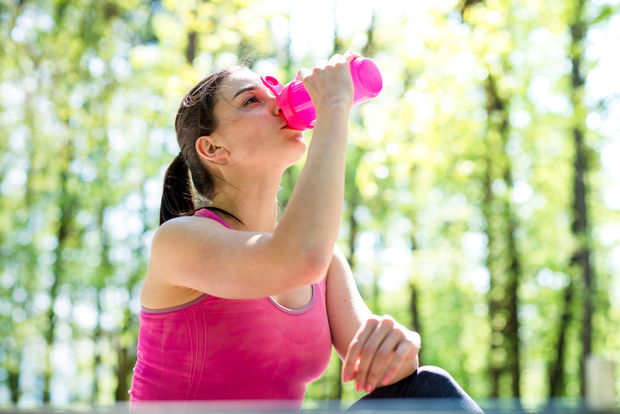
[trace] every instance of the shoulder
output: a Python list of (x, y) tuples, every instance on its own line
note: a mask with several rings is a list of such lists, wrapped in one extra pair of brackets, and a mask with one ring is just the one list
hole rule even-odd
[(193, 271), (196, 267), (201, 268), (201, 273), (206, 276), (205, 267), (201, 262), (209, 251), (213, 251), (213, 246), (227, 236), (221, 233), (231, 231), (222, 224), (214, 219), (207, 219), (199, 214), (171, 219), (162, 224), (155, 232), (151, 245), (151, 255), (142, 293), (142, 305), (154, 309), (165, 308), (188, 302), (203, 292), (183, 285), (184, 275)]
[(230, 227), (220, 218), (214, 213), (204, 210), (200, 210), (195, 216), (185, 216), (179, 217), (169, 220), (164, 223), (156, 230), (153, 241), (153, 244), (171, 239), (175, 241), (180, 237), (186, 241), (191, 240), (192, 236), (197, 236), (202, 234), (206, 231), (217, 232), (224, 230), (230, 230)]
[(221, 223), (213, 219), (207, 219), (203, 216), (186, 216), (175, 218), (167, 221), (160, 226), (155, 232), (151, 245), (151, 260), (161, 257), (168, 259), (171, 256), (179, 257), (179, 252), (191, 250), (200, 246), (207, 247), (218, 239), (231, 230)]

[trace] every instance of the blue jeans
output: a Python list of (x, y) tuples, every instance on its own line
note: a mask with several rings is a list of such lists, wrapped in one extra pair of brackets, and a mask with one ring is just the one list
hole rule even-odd
[(439, 411), (484, 413), (481, 409), (451, 376), (448, 372), (440, 368), (432, 366), (422, 366), (410, 376), (394, 384), (376, 389), (353, 404), (347, 411), (367, 410), (378, 411), (388, 411), (393, 410), (402, 412), (406, 411), (413, 412), (426, 412)]

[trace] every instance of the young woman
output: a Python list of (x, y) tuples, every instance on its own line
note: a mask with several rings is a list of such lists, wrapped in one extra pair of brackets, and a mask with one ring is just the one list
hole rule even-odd
[[(297, 409), (302, 405), (306, 385), (324, 374), (333, 346), (343, 360), (342, 381), (355, 381), (356, 390), (370, 393), (364, 398), (450, 398), (471, 411), (480, 410), (444, 370), (418, 367), (419, 336), (388, 316), (373, 315), (360, 297), (347, 262), (336, 244), (342, 211), (348, 116), (354, 95), (348, 63), (358, 55), (350, 52), (319, 63), (312, 71), (303, 69), (298, 73), (316, 106), (317, 118), (309, 149), (300, 131), (289, 128), (273, 95), (258, 75), (241, 66), (221, 70), (204, 79), (189, 92), (178, 109), (175, 125), (181, 151), (166, 172), (159, 227), (153, 239), (150, 263), (142, 291), (138, 356), (130, 393), (132, 402), (159, 400), (275, 400), (292, 402)], [(278, 215), (277, 193), (283, 172), (308, 150), (307, 160), (283, 213)], [(196, 209), (196, 198), (206, 200), (208, 208)]]

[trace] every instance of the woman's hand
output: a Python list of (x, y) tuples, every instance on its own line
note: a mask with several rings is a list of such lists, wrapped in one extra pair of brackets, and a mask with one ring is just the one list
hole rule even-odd
[(350, 51), (342, 55), (337, 54), (331, 57), (329, 61), (325, 60), (321, 60), (312, 71), (304, 68), (299, 71), (298, 76), (304, 85), (311, 97), (317, 111), (317, 119), (323, 109), (328, 111), (332, 108), (341, 106), (348, 111), (351, 107), (353, 102), (353, 86), (350, 73), (350, 62), (361, 55)]
[(407, 329), (388, 315), (380, 317), (373, 314), (359, 329), (350, 344), (343, 364), (342, 377), (344, 383), (355, 379), (357, 393), (363, 390), (370, 392), (379, 386), (387, 385), (401, 379), (396, 376), (404, 370), (407, 376), (418, 368), (418, 355), (421, 345), (420, 335)]

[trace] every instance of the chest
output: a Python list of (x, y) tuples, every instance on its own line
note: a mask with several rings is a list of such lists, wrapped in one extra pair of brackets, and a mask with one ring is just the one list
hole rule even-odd
[(312, 299), (313, 295), (313, 286), (303, 286), (305, 287), (283, 294), (270, 297), (276, 302), (276, 303), (285, 308), (293, 310), (299, 310), (304, 308), (309, 305)]
[(264, 381), (266, 377), (276, 381), (294, 378), (301, 383), (307, 383), (316, 379), (325, 371), (331, 355), (331, 335), (323, 292), (319, 286), (313, 285), (305, 289), (275, 298), (265, 298), (248, 301), (235, 301), (207, 298), (204, 304), (208, 306), (209, 312), (205, 319), (207, 336), (204, 356), (211, 375), (217, 375), (222, 382), (231, 376), (237, 378), (244, 376), (247, 380)]

